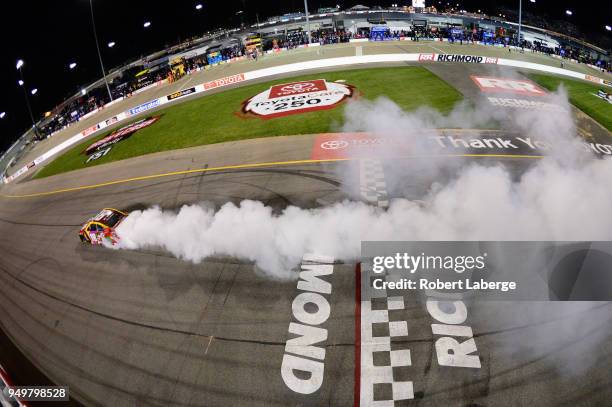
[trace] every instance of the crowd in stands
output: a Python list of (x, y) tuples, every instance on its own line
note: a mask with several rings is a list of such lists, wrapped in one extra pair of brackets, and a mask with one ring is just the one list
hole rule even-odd
[[(609, 63), (593, 59), (579, 49), (567, 46), (552, 48), (543, 43), (523, 41), (520, 45), (513, 36), (507, 36), (503, 33), (492, 33), (482, 29), (470, 29), (466, 27), (435, 27), (415, 27), (412, 31), (383, 29), (375, 32), (367, 28), (360, 28), (353, 31), (346, 29), (322, 29), (311, 32), (311, 41), (321, 45), (342, 43), (358, 38), (368, 38), (372, 40), (407, 40), (418, 41), (427, 40), (440, 41), (445, 40), (451, 43), (479, 43), (507, 47), (513, 46), (521, 48), (520, 52), (534, 52), (555, 55), (561, 58), (568, 58), (596, 66), (603, 70), (611, 71), (612, 67)], [(184, 76), (209, 66), (242, 57), (257, 59), (261, 53), (299, 47), (308, 43), (308, 34), (300, 29), (262, 39), (260, 46), (247, 49), (245, 45), (236, 41), (230, 45), (209, 49), (207, 53), (171, 64), (167, 62), (146, 70), (144, 75), (142, 66), (133, 71), (126, 72), (110, 84), (110, 89), (114, 99), (131, 96), (134, 92), (163, 80), (172, 82)], [(80, 97), (56, 109), (48, 120), (39, 129), (40, 138), (46, 137), (72, 123), (88, 113), (97, 109), (110, 102), (105, 86), (92, 90)]]

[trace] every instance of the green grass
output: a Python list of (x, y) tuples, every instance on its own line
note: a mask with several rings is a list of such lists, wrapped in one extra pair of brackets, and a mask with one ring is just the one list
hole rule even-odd
[(424, 105), (432, 107), (444, 113), (449, 112), (462, 97), (458, 91), (422, 67), (398, 67), (351, 70), (301, 76), (241, 87), (172, 106), (155, 113), (162, 116), (158, 122), (149, 127), (140, 130), (127, 139), (116, 144), (106, 156), (85, 165), (87, 157), (82, 153), (85, 148), (109, 133), (94, 137), (72, 148), (38, 171), (34, 178), (41, 178), (69, 171), (156, 152), (202, 145), (260, 137), (328, 132), (339, 129), (343, 121), (344, 104), (333, 109), (297, 114), (265, 120), (257, 117), (240, 117), (242, 102), (274, 84), (285, 83), (295, 80), (324, 79), (329, 81), (344, 80), (355, 87), (360, 97), (371, 100), (384, 95), (407, 111), (414, 110)]
[(545, 88), (552, 91), (556, 90), (562, 83), (567, 90), (571, 102), (575, 106), (610, 131), (612, 130), (612, 104), (609, 103), (593, 95), (600, 89), (606, 89), (610, 93), (610, 88), (603, 85), (598, 86), (584, 81), (579, 80), (567, 79), (549, 75), (539, 74), (530, 74), (530, 78)]

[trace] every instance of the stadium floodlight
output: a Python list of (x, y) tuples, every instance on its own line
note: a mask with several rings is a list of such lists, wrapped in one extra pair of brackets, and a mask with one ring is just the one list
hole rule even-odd
[(85, 96), (87, 92), (85, 88), (82, 88), (81, 91), (81, 95)]
[(195, 6), (196, 11), (197, 10), (201, 10), (203, 7), (203, 5), (199, 3)]
[(73, 62), (69, 64), (69, 69), (72, 70), (75, 68), (76, 68), (77, 64), (76, 62)]
[(3, 119), (6, 115), (6, 111), (5, 113), (4, 111), (0, 113), (0, 119)]
[(16, 64), (16, 68), (17, 70), (22, 69), (20, 68), (24, 65), (24, 61), (21, 59), (19, 59)]
[(567, 10), (565, 11), (566, 15), (570, 16), (574, 14), (573, 13), (571, 10)]
[(143, 25), (144, 28), (147, 28), (151, 26), (151, 22), (150, 21), (146, 21)]
[(117, 44), (113, 41), (112, 41), (107, 44), (109, 48), (112, 48)]
[(23, 86), (24, 85), (24, 81), (20, 79), (19, 81), (18, 79), (18, 82), (19, 86)]
[(611, 31), (612, 29), (612, 27), (610, 25), (606, 25), (605, 28), (607, 31)]
[(39, 91), (37, 90), (39, 89), (35, 88), (31, 90), (31, 94), (34, 95)]
[(536, 0), (530, 0), (531, 3), (536, 3)]

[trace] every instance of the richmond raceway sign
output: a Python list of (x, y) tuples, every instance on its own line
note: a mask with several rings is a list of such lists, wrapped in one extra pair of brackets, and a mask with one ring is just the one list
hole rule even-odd
[(487, 57), (470, 55), (454, 54), (440, 54), (430, 53), (428, 54), (419, 54), (418, 60), (421, 62), (425, 62), (429, 61), (434, 62), (461, 62), (465, 63), (488, 64), (497, 64), (499, 59), (492, 57)]
[(328, 82), (322, 78), (317, 80), (305, 81), (276, 85), (244, 102), (243, 107), (243, 112), (261, 117), (265, 119), (319, 110), (330, 109), (336, 106), (344, 100), (353, 96), (353, 90), (352, 86), (341, 83), (333, 82)]

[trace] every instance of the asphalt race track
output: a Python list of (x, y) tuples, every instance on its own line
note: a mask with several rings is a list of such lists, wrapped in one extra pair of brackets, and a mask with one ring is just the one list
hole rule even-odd
[[(330, 292), (321, 295), (329, 305), (329, 315), (317, 325), (325, 335), (313, 351), (324, 367), (320, 389), (305, 395), (294, 384), (309, 377), (303, 372), (293, 372), (295, 379), (288, 384), (282, 374), (286, 344), (299, 317), (292, 308), (293, 300), (304, 293), (296, 280), (278, 281), (263, 274), (250, 263), (230, 258), (210, 258), (198, 265), (182, 261), (162, 251), (117, 251), (80, 244), (77, 233), (82, 222), (103, 207), (138, 209), (155, 205), (174, 210), (185, 204), (205, 202), (217, 205), (249, 199), (259, 200), (279, 211), (289, 205), (312, 208), (359, 196), (359, 160), (315, 162), (309, 160), (315, 136), (295, 136), (223, 144), (150, 155), (44, 179), (3, 186), (0, 202), (0, 320), (2, 328), (28, 359), (55, 383), (69, 385), (72, 396), (85, 405), (116, 406), (267, 406), (271, 405), (386, 406), (412, 405), (431, 406), (604, 406), (612, 399), (612, 305), (608, 303), (467, 303), (465, 322), (476, 349), (478, 367), (442, 367), (433, 328), (444, 309), (427, 306), (421, 299), (390, 295), (371, 299), (362, 285), (366, 278), (356, 264), (335, 264), (326, 268)], [(538, 157), (483, 157), (456, 158), (460, 160), (500, 160), (519, 173)], [(388, 351), (373, 352), (367, 347), (375, 337), (388, 344)], [(383, 173), (388, 165), (411, 166), (411, 157), (403, 162), (381, 162)], [(516, 319), (496, 317), (514, 306)], [(390, 189), (388, 198), (406, 195), (406, 191)], [(412, 198), (417, 198), (423, 185), (414, 185)], [(440, 75), (457, 76), (457, 68)], [(125, 181), (103, 185), (94, 185), (117, 180)], [(166, 174), (137, 180), (131, 178)], [(316, 262), (311, 267), (327, 267)]]
[[(335, 265), (329, 280), (333, 288), (329, 300), (331, 314), (323, 326), (327, 329), (324, 384), (314, 395), (304, 395), (291, 391), (281, 379), (281, 366), (292, 316), (292, 301), (299, 293), (296, 281), (278, 282), (255, 271), (253, 265), (232, 259), (210, 259), (196, 266), (160, 252), (112, 251), (80, 244), (75, 235), (81, 220), (105, 206), (133, 208), (158, 204), (167, 209), (204, 200), (220, 203), (254, 198), (280, 209), (290, 204), (308, 207), (334, 202), (346, 196), (334, 167), (355, 165), (351, 162), (233, 170), (177, 176), (33, 198), (3, 200), (0, 215), (2, 226), (1, 282), (3, 326), (27, 356), (57, 383), (69, 383), (73, 395), (86, 405), (352, 405), (355, 392), (355, 327), (356, 265)], [(394, 311), (395, 317), (408, 323), (408, 337), (398, 338), (398, 346), (411, 349), (412, 366), (399, 374), (414, 383), (414, 403), (432, 405), (602, 405), (610, 396), (609, 368), (612, 358), (610, 303), (594, 303), (571, 314), (565, 306), (556, 313), (554, 303), (546, 303), (545, 321), (536, 316), (516, 324), (494, 323), (495, 308), (509, 305), (489, 303), (469, 310), (469, 321), (477, 345), (481, 368), (449, 371), (437, 365), (431, 326), (434, 321), (420, 302), (406, 298), (403, 311)], [(556, 344), (555, 349), (517, 352), (507, 343), (520, 342), (535, 332), (543, 336), (551, 326), (562, 325), (576, 317), (589, 319), (585, 330)], [(597, 349), (597, 358), (577, 373), (557, 360), (591, 337), (607, 330), (607, 339)]]

